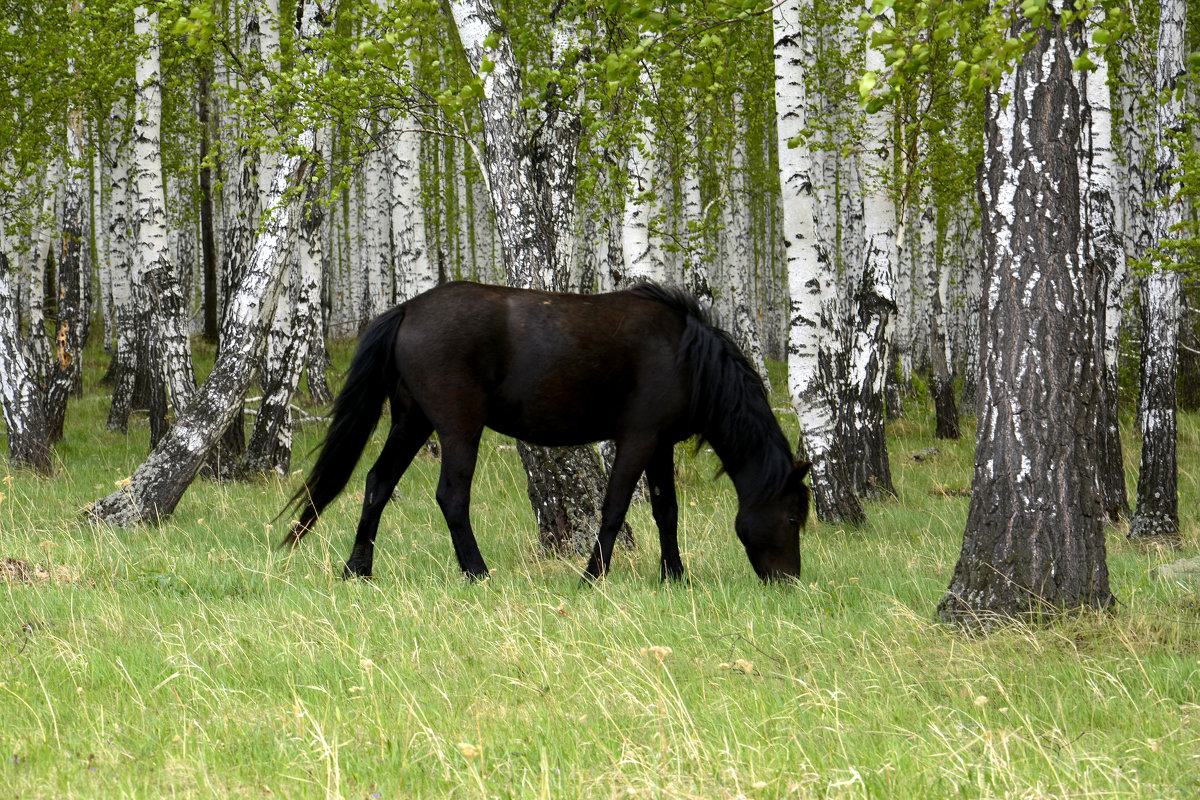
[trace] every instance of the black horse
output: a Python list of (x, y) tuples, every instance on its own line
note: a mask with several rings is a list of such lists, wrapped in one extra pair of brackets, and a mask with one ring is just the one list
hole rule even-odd
[(446, 519), (461, 570), (476, 579), (488, 574), (469, 520), (470, 490), (483, 427), (545, 446), (577, 445), (613, 438), (617, 449), (603, 505), (600, 531), (586, 571), (589, 578), (599, 578), (609, 566), (613, 545), (640, 475), (647, 475), (653, 514), (660, 533), (662, 578), (685, 575), (678, 548), (673, 445), (696, 434), (710, 443), (734, 483), (740, 504), (734, 527), (757, 574), (765, 580), (800, 575), (799, 529), (808, 516), (809, 492), (803, 482), (809, 463), (794, 463), (790, 447), (770, 408), (761, 378), (726, 333), (711, 325), (692, 297), (650, 284), (606, 295), (570, 295), (452, 282), (433, 289), (376, 317), (364, 333), (333, 409), (333, 419), (318, 458), (288, 507), (301, 511), (283, 545), (294, 545), (312, 526), (321, 512), (344, 488), (380, 416), (384, 397), (391, 400), (392, 426), (381, 453), (367, 476), (362, 514), (344, 576), (370, 576), (380, 514), (406, 468), (434, 429), (440, 437), (442, 464), (436, 498)]

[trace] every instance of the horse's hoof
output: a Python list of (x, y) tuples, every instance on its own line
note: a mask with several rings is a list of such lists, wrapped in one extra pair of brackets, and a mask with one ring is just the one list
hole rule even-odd
[(463, 570), (464, 576), (469, 583), (481, 583), (487, 580), (490, 575), (490, 570), (485, 568), (481, 569), (469, 569)]
[(358, 579), (365, 580), (369, 580), (372, 578), (370, 566), (360, 567), (353, 565), (348, 562), (344, 567), (342, 576), (344, 580)]

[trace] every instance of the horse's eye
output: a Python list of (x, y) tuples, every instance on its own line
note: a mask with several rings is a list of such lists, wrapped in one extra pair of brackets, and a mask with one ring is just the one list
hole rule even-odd
[(792, 516), (788, 516), (788, 523), (792, 525), (798, 525), (799, 521), (797, 517)]

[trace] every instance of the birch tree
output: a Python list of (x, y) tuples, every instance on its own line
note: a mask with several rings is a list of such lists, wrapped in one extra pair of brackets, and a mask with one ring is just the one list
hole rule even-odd
[(48, 427), (45, 410), (45, 396), (34, 355), (19, 330), (18, 298), (9, 254), (7, 225), (0, 216), (0, 402), (7, 431), (8, 457), (13, 464), (49, 474), (51, 466)]
[[(560, 291), (569, 289), (570, 259), (574, 250), (577, 155), (581, 130), (579, 103), (574, 87), (563, 82), (578, 54), (579, 34), (573, 19), (549, 18), (552, 40), (551, 62), (559, 77), (546, 83), (536, 111), (523, 107), (526, 91), (512, 41), (491, 0), (452, 0), (449, 6), (472, 71), (483, 75), (481, 107), (485, 147), (483, 160), (508, 282), (513, 286)], [(546, 448), (519, 443), (518, 448), (529, 479), (528, 488), (543, 545), (554, 551), (590, 552), (601, 523), (604, 477), (599, 458), (592, 447)]]
[[(891, 361), (889, 354), (889, 321), (896, 312), (894, 273), (898, 244), (904, 233), (898, 229), (896, 209), (889, 188), (892, 157), (891, 114), (882, 109), (866, 116), (864, 141), (861, 153), (864, 176), (863, 218), (865, 243), (862, 269), (853, 298), (855, 313), (849, 389), (853, 403), (851, 440), (853, 449), (848, 460), (852, 466), (856, 491), (868, 495), (895, 495), (888, 458), (884, 422), (884, 390)], [(883, 52), (868, 44), (865, 57), (866, 70), (873, 73), (884, 69)], [(883, 29), (878, 16), (870, 31), (875, 34)]]
[(812, 151), (800, 144), (806, 133), (808, 106), (804, 72), (812, 60), (802, 18), (811, 9), (806, 0), (788, 0), (775, 6), (773, 11), (776, 67), (775, 91), (786, 254), (790, 301), (788, 351), (789, 392), (799, 420), (805, 457), (812, 462), (811, 475), (816, 510), (823, 520), (859, 524), (866, 518), (853, 487), (846, 460), (847, 456), (838, 426), (838, 410), (842, 400), (837, 389), (844, 356), (841, 347), (838, 278), (829, 254), (817, 240)]
[(1156, 81), (1157, 101), (1154, 186), (1155, 211), (1153, 229), (1155, 247), (1152, 253), (1153, 270), (1145, 279), (1142, 297), (1141, 433), (1143, 442), (1136, 505), (1128, 534), (1132, 538), (1175, 536), (1178, 532), (1176, 384), (1178, 351), (1180, 276), (1169, 262), (1167, 244), (1183, 217), (1183, 204), (1173, 197), (1179, 161), (1172, 138), (1183, 134), (1183, 108), (1178, 83), (1185, 74), (1185, 38), (1186, 6), (1185, 0), (1161, 0), (1159, 12)]
[(987, 97), (984, 209), (986, 263), (980, 320), (981, 360), (974, 476), (962, 551), (938, 615), (964, 626), (987, 625), (1001, 619), (1042, 616), (1068, 607), (1106, 608), (1113, 603), (1106, 562), (1101, 489), (1096, 471), (1100, 443), (1095, 411), (1101, 399), (1102, 353), (1097, 345), (1099, 273), (1080, 257), (1079, 148), (1080, 100), (1072, 65), (1079, 24), (1063, 25), (1067, 2), (1048, 3), (1037, 27), (1015, 9), (1004, 8), (1005, 37), (1013, 42), (1030, 33), (1028, 48)]
[(153, 329), (158, 341), (158, 363), (176, 415), (185, 409), (196, 387), (186, 315), (187, 301), (176, 266), (171, 262), (162, 166), (162, 92), (157, 13), (141, 5), (135, 11), (134, 34), (146, 43), (139, 57), (135, 76), (136, 110), (133, 126), (134, 137), (136, 198), (134, 217), (135, 244), (133, 263), (133, 283), (144, 290), (153, 311)]
[[(1124, 310), (1125, 289), (1127, 278), (1126, 255), (1117, 220), (1116, 207), (1120, 194), (1117, 178), (1117, 161), (1112, 139), (1112, 117), (1107, 58), (1095, 59), (1093, 70), (1082, 73), (1080, 80), (1083, 103), (1081, 189), (1083, 221), (1081, 241), (1084, 259), (1095, 263), (1104, 295), (1100, 300), (1105, 315), (1099, 333), (1102, 337), (1104, 355), (1102, 384), (1100, 473), (1106, 514), (1112, 522), (1129, 513), (1118, 414), (1118, 358), (1120, 326)], [(1090, 41), (1100, 27), (1096, 19), (1103, 20), (1103, 7), (1094, 10), (1085, 23), (1085, 33)]]

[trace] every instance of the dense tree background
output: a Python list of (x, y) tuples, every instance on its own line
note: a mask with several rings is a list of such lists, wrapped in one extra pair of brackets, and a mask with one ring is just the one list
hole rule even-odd
[[(986, 101), (1046, 26), (1067, 26), (1084, 106), (1077, 113), (1083, 259), (1116, 242), (1103, 261), (1103, 413), (1141, 413), (1140, 375), (1161, 373), (1143, 330), (1176, 330), (1178, 403), (1200, 403), (1200, 304), (1193, 275), (1200, 257), (1199, 5), (1161, 3), (1182, 10), (1181, 65), (1167, 85), (1160, 73), (1160, 2), (1047, 3), (800, 0), (485, 2), (251, 0), (215, 2), (0, 2), (0, 383), (11, 458), (43, 471), (79, 381), (83, 343), (99, 341), (111, 358), (112, 428), (123, 429), (133, 408), (149, 411), (155, 442), (199, 407), (222, 409), (199, 439), (177, 436), (198, 471), (226, 477), (289, 470), (292, 402), (303, 381), (316, 402), (328, 401), (326, 341), (356, 335), (374, 314), (439, 282), (461, 278), (603, 292), (645, 277), (684, 286), (709, 303), (755, 361), (788, 359), (791, 389), (823, 519), (861, 520), (860, 496), (888, 496), (892, 484), (882, 428), (917, 391), (931, 392), (941, 436), (960, 436), (958, 415), (976, 412), (985, 253), (982, 212)], [(233, 381), (222, 389), (197, 385), (188, 336), (215, 338)], [(1162, 275), (1180, 283), (1177, 322), (1154, 316)], [(1103, 503), (1110, 517), (1127, 511), (1123, 482), (1110, 465)], [(1104, 432), (1092, 457), (1119, 465), (1119, 440)], [(148, 499), (130, 520), (170, 513), (173, 503)], [(1169, 93), (1182, 111), (1166, 123), (1155, 100)], [(1014, 16), (1030, 23), (1013, 36)]]

